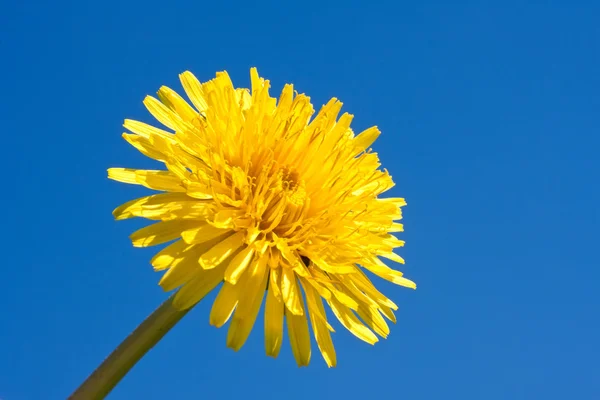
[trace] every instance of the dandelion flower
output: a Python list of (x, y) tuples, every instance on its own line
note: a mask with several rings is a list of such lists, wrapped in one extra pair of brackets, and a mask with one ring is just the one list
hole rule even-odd
[(113, 210), (116, 220), (142, 217), (156, 222), (133, 233), (131, 237), (134, 246), (143, 247), (171, 242), (154, 256), (151, 263), (156, 271), (166, 271), (158, 284), (166, 291), (178, 290), (172, 304), (181, 311), (190, 308), (222, 283), (210, 313), (210, 324), (220, 328), (230, 320), (226, 346), (237, 351), (243, 346), (255, 322), (261, 305), (265, 303), (264, 322), (266, 354), (276, 358), (281, 348), (285, 320), (293, 354), (299, 366), (309, 365), (311, 354), (309, 320), (318, 347), (328, 366), (336, 366), (336, 355), (330, 334), (333, 330), (327, 319), (324, 302), (344, 327), (363, 341), (373, 344), (390, 333), (384, 317), (394, 322), (397, 306), (374, 287), (364, 270), (399, 285), (415, 288), (415, 284), (383, 262), (382, 258), (401, 263), (405, 261), (393, 251), (405, 243), (392, 234), (404, 230), (399, 221), (404, 199), (378, 197), (395, 185), (388, 172), (380, 169), (379, 157), (369, 149), (380, 133), (375, 126), (355, 135), (350, 127), (352, 115), (345, 113), (338, 117), (342, 103), (333, 98), (311, 119), (314, 113), (309, 97), (294, 92), (292, 85), (285, 85), (278, 100), (269, 95), (269, 82), (259, 77), (256, 69), (251, 69), (251, 90), (235, 88), (226, 72), (217, 73), (216, 78), (202, 84), (188, 71), (179, 77), (192, 106), (172, 89), (162, 86), (158, 92), (158, 99), (148, 96), (143, 102), (150, 112), (167, 130), (126, 119), (124, 138), (144, 155), (163, 163), (167, 170), (108, 169), (109, 178), (126, 183), (143, 185), (160, 193), (130, 201)]

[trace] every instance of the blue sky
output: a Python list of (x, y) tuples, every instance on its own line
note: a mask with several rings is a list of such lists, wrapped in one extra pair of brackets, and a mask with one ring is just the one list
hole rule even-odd
[(311, 97), (316, 108), (335, 95), (354, 116), (355, 131), (377, 124), (384, 133), (374, 146), (397, 183), (391, 195), (406, 197), (404, 273), (419, 284), (417, 292), (380, 282), (382, 289), (401, 306), (390, 337), (371, 348), (335, 325), (339, 366), (329, 371), (315, 351), (310, 368), (296, 368), (287, 340), (277, 361), (264, 356), (261, 322), (239, 354), (225, 348), (226, 330), (208, 326), (209, 298), (200, 304), (141, 361), (112, 393), (110, 399), (218, 398), (319, 399), (324, 398), (489, 399), (600, 399), (598, 260), (600, 57), (600, 6), (591, 2), (434, 2), (242, 2), (75, 2), (8, 1), (0, 3), (0, 71), (3, 78), (2, 114), (3, 194), (2, 289), (0, 293), (0, 399), (64, 399), (137, 324), (166, 298), (148, 262), (155, 249), (133, 249), (127, 236), (144, 221), (113, 222), (111, 210), (121, 203), (147, 191), (107, 180), (106, 169), (111, 166), (158, 167), (121, 140), (123, 118), (152, 121), (140, 101), (164, 84), (179, 89), (177, 75), (188, 68), (204, 81), (226, 68), (237, 86), (249, 86), (249, 68), (256, 65), (277, 91), (288, 81)]

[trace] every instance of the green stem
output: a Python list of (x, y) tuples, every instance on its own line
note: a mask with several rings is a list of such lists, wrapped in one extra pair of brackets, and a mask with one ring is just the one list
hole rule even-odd
[(191, 309), (182, 311), (173, 307), (172, 302), (175, 295), (172, 295), (139, 325), (101, 364), (81, 385), (68, 399), (75, 400), (99, 400), (104, 398), (119, 382), (136, 363)]

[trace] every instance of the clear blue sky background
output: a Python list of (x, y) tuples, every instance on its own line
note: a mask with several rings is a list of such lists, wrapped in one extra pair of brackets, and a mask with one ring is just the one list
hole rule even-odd
[(356, 131), (377, 124), (384, 132), (374, 147), (398, 183), (391, 194), (407, 197), (404, 272), (419, 284), (417, 292), (382, 283), (383, 290), (401, 306), (390, 338), (370, 347), (335, 325), (339, 367), (328, 371), (316, 351), (310, 368), (296, 368), (287, 340), (277, 361), (264, 356), (261, 321), (239, 354), (225, 348), (226, 330), (208, 326), (210, 300), (203, 302), (133, 369), (109, 397), (115, 399), (339, 398), (354, 399), (600, 399), (599, 244), (599, 211), (600, 7), (597, 2), (418, 2), (228, 2), (4, 1), (0, 3), (0, 48), (2, 147), (2, 289), (0, 293), (0, 399), (64, 399), (135, 326), (166, 298), (148, 261), (155, 250), (133, 249), (127, 236), (144, 222), (113, 222), (112, 208), (147, 191), (107, 180), (106, 167), (157, 167), (120, 139), (124, 117), (152, 121), (140, 101), (164, 84), (179, 89), (177, 74), (189, 68), (203, 81), (226, 68), (237, 86), (249, 86), (249, 68), (256, 65), (278, 91), (287, 81), (311, 96), (316, 107), (336, 95), (354, 115)]

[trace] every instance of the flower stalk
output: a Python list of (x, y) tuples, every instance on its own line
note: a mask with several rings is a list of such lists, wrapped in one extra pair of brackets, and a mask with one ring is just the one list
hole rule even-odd
[(172, 295), (140, 324), (100, 365), (75, 391), (69, 398), (73, 400), (95, 400), (105, 398), (120, 381), (143, 356), (160, 341), (163, 336), (192, 309), (181, 310), (174, 308), (172, 302), (175, 295)]

